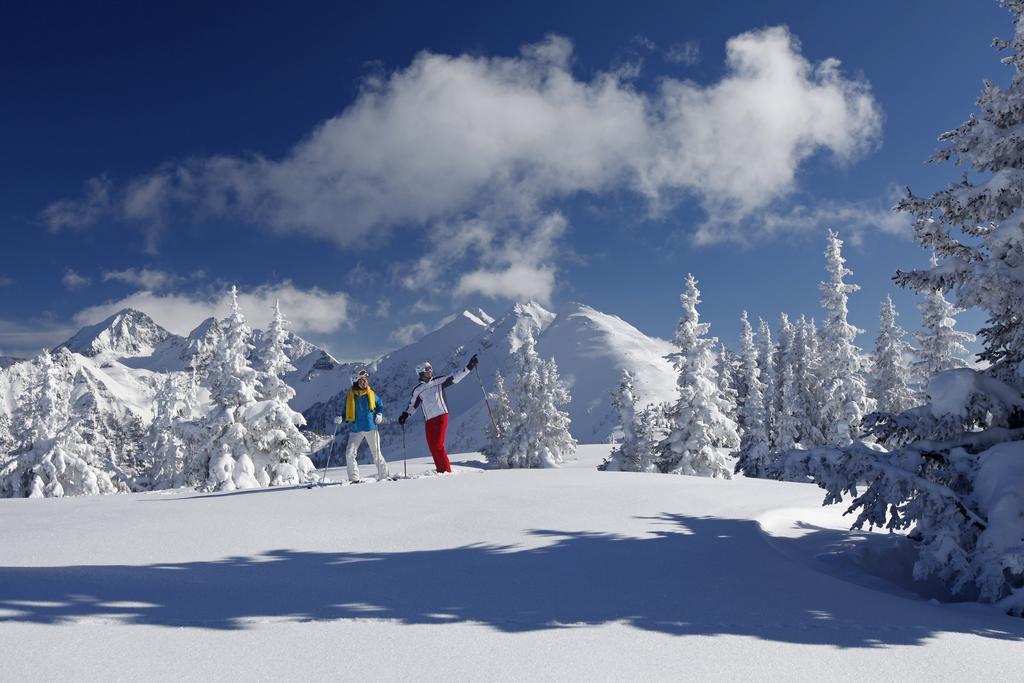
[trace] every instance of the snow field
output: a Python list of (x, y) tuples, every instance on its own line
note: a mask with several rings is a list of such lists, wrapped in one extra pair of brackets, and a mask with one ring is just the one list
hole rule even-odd
[[(891, 590), (856, 567), (826, 555), (862, 535), (845, 533), (841, 510), (819, 508), (822, 492), (815, 486), (741, 478), (732, 481), (595, 471), (609, 446), (580, 446), (579, 459), (559, 469), (494, 471), (480, 469), (475, 455), (454, 457), (456, 475), (315, 489), (283, 488), (204, 494), (188, 491), (56, 499), (0, 501), (0, 651), (8, 653), (0, 678), (223, 679), (245, 676), (261, 679), (572, 680), (787, 679), (1016, 679), (1024, 623), (977, 604), (935, 605), (902, 589)], [(409, 460), (410, 476), (429, 469), (429, 458)], [(340, 467), (328, 476), (345, 478)]]

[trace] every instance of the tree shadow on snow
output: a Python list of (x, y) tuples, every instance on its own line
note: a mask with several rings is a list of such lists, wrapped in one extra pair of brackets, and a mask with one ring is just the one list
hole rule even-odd
[[(532, 531), (548, 544), (530, 549), (484, 545), (409, 552), (308, 552), (278, 550), (252, 557), (230, 557), (215, 561), (131, 566), (0, 567), (0, 621), (57, 624), (84, 618), (110, 619), (132, 624), (241, 630), (261, 621), (390, 620), (405, 624), (479, 623), (509, 633), (617, 623), (672, 635), (745, 635), (774, 641), (847, 647), (872, 647), (919, 644), (941, 632), (956, 632), (1024, 641), (1024, 622), (987, 609), (961, 610), (888, 595), (860, 586), (845, 584), (768, 549), (755, 521), (664, 515), (651, 521), (649, 533), (640, 538), (589, 532)], [(788, 539), (772, 539), (773, 544), (786, 544)]]

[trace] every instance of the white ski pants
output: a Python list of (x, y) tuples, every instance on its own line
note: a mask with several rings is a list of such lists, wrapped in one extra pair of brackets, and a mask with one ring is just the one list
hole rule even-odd
[(358, 448), (363, 441), (367, 442), (377, 468), (378, 478), (383, 479), (388, 476), (388, 466), (381, 453), (379, 433), (377, 430), (358, 432), (350, 432), (346, 449), (346, 464), (349, 481), (356, 481), (359, 477), (357, 459)]

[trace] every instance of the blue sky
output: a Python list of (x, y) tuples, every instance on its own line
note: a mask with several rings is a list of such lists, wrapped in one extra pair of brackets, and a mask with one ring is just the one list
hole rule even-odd
[[(345, 358), (367, 357), (396, 347), (458, 309), (481, 307), (495, 315), (516, 299), (538, 298), (554, 309), (573, 299), (622, 317), (649, 334), (670, 338), (679, 314), (678, 295), (688, 271), (699, 278), (711, 331), (733, 344), (740, 310), (775, 321), (780, 311), (819, 316), (817, 283), (823, 276), (824, 231), (838, 229), (861, 291), (851, 298), (851, 321), (868, 330), (859, 343), (871, 346), (881, 298), (891, 292), (908, 329), (919, 322), (912, 295), (890, 286), (894, 270), (925, 265), (927, 257), (909, 238), (906, 221), (887, 211), (904, 186), (927, 193), (960, 176), (956, 167), (927, 165), (938, 135), (969, 117), (984, 79), (1009, 80), (989, 41), (1012, 34), (1009, 15), (992, 0), (808, 2), (654, 3), (429, 3), (127, 4), (99, 8), (57, 3), (8, 3), (0, 16), (0, 127), (3, 155), (0, 165), (0, 354), (27, 354), (124, 305), (136, 305), (178, 333), (220, 308), (219, 298), (232, 282), (242, 289), (248, 316), (258, 323), (278, 296), (301, 334)], [(961, 326), (973, 331), (981, 316), (967, 312)]]

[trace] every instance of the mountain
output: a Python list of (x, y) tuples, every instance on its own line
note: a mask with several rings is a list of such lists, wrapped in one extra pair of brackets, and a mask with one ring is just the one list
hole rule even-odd
[(103, 321), (83, 328), (73, 337), (59, 346), (84, 356), (92, 357), (105, 353), (111, 353), (129, 357), (149, 355), (163, 341), (171, 335), (168, 331), (158, 325), (146, 314), (133, 309), (124, 309)]
[(5, 356), (0, 356), (0, 369), (3, 369), (15, 364), (21, 362), (25, 359), (15, 357)]

